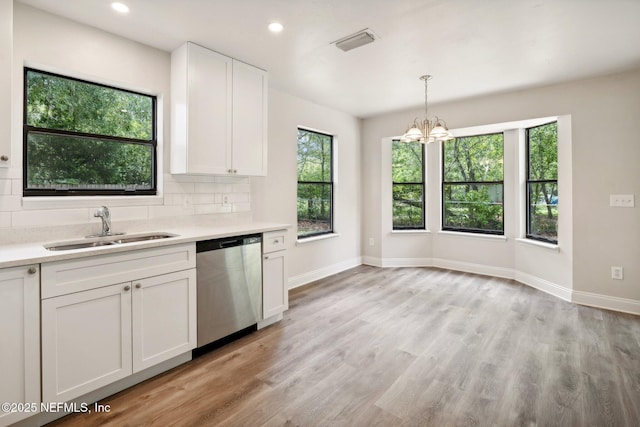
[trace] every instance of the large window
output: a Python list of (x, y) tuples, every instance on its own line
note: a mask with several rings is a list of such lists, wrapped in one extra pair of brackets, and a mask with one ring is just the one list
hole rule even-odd
[(496, 234), (504, 234), (503, 179), (504, 175), (503, 170), (504, 137), (502, 133), (461, 137), (443, 143), (443, 230)]
[(332, 216), (333, 218), (333, 136), (304, 129), (298, 129), (298, 152), (297, 159), (298, 163), (297, 172), (298, 177), (297, 192), (297, 212), (298, 238), (304, 238), (333, 232)]
[(24, 79), (25, 84), (23, 180), (24, 196), (59, 195), (156, 195), (156, 101), (155, 97), (36, 70), (25, 68)]
[(557, 136), (557, 121), (547, 124), (526, 129), (527, 175), (527, 227), (526, 236), (533, 239), (557, 243), (558, 206), (558, 159)]
[(417, 142), (402, 142), (396, 140), (392, 141), (392, 177), (393, 199), (393, 230), (412, 229), (425, 229), (425, 208), (424, 161), (425, 157), (424, 144)]

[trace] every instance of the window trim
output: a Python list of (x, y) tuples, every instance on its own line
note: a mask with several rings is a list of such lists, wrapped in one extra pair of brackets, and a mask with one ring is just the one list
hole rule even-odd
[[(530, 143), (529, 134), (530, 130), (542, 127), (554, 123), (558, 124), (558, 120), (556, 119), (551, 121), (533, 126), (527, 127), (524, 129), (525, 133), (525, 183), (524, 187), (525, 197), (525, 239), (528, 239), (553, 245), (558, 245), (558, 239), (550, 239), (530, 233), (531, 224), (530, 205), (530, 183), (555, 183), (559, 193), (558, 177), (556, 175), (556, 179), (534, 180), (530, 180)], [(558, 138), (556, 132), (556, 151), (558, 148)], [(558, 218), (560, 213), (558, 205)], [(556, 236), (558, 231), (556, 227)]]
[[(504, 199), (504, 138), (504, 130), (494, 132), (455, 136), (455, 139), (466, 138), (502, 134), (503, 155), (502, 157), (503, 161), (502, 165), (503, 177), (503, 181), (445, 181), (445, 145), (449, 141), (443, 141), (441, 145), (441, 171), (442, 175), (441, 186), (441, 231), (480, 234), (499, 236), (505, 236)], [(502, 211), (503, 215), (502, 222), (502, 230), (488, 230), (473, 228), (466, 228), (445, 226), (445, 186), (448, 185), (501, 185), (502, 201)]]
[[(52, 197), (70, 196), (158, 196), (158, 139), (157, 135), (158, 123), (158, 116), (157, 96), (139, 92), (111, 85), (65, 75), (31, 67), (25, 66), (23, 70), (23, 145), (22, 150), (23, 158), (22, 163), (23, 197), (54, 196)], [(62, 135), (80, 138), (103, 140), (148, 146), (152, 148), (151, 176), (152, 188), (143, 190), (85, 189), (68, 189), (64, 190), (52, 189), (31, 189), (27, 187), (28, 178), (27, 173), (27, 157), (28, 136), (31, 133), (50, 135)], [(27, 76), (29, 72), (44, 74), (73, 81), (116, 90), (150, 98), (152, 103), (151, 140), (146, 140), (108, 135), (36, 127), (27, 124), (28, 99), (27, 92)]]
[[(310, 129), (304, 127), (298, 126), (296, 131), (304, 131), (326, 136), (330, 138), (330, 181), (301, 181), (297, 178), (296, 193), (300, 184), (304, 184), (329, 185), (330, 193), (330, 201), (329, 230), (322, 231), (301, 235), (299, 233), (298, 229), (296, 229), (296, 237), (297, 241), (302, 241), (311, 238), (317, 238), (325, 235), (336, 234), (334, 228), (334, 221), (335, 207), (334, 203), (335, 199), (334, 195), (335, 191), (334, 172), (334, 135), (328, 133)], [(296, 211), (296, 228), (298, 220)]]
[[(426, 218), (426, 144), (417, 142), (421, 145), (422, 155), (422, 169), (421, 174), (422, 178), (422, 182), (408, 182), (396, 183), (393, 179), (393, 144), (401, 141), (398, 139), (392, 139), (391, 152), (392, 163), (391, 168), (391, 197), (392, 207), (391, 205), (392, 212), (391, 219), (392, 227), (392, 231), (423, 231), (427, 229)], [(393, 190), (396, 185), (422, 185), (422, 226), (416, 227), (409, 226), (403, 227), (396, 227), (394, 224), (393, 205), (394, 201), (393, 196)]]

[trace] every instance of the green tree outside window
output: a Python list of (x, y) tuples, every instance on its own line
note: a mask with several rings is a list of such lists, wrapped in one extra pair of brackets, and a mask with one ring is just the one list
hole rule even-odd
[(557, 243), (558, 237), (558, 162), (557, 122), (526, 129), (527, 157), (527, 237), (552, 243)]
[(497, 234), (504, 234), (503, 185), (504, 174), (503, 169), (504, 139), (501, 133), (456, 138), (443, 143), (443, 230)]
[(155, 158), (156, 154), (155, 123), (155, 97), (27, 68), (25, 72), (25, 118), (24, 196), (37, 195), (156, 194)]
[(425, 212), (424, 157), (424, 144), (417, 142), (402, 142), (395, 140), (392, 143), (392, 168), (393, 214), (393, 229), (399, 230), (404, 229), (425, 229)]
[(298, 129), (298, 135), (297, 174), (298, 178), (297, 191), (297, 214), (298, 234), (299, 238), (309, 237), (333, 232), (333, 173), (332, 169), (333, 155), (333, 136), (303, 129)]

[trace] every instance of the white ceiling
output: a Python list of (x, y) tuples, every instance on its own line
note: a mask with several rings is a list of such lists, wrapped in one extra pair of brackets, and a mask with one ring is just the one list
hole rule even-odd
[[(23, 3), (168, 51), (188, 40), (268, 70), (271, 87), (361, 117), (424, 105), (424, 87), (418, 76), (425, 74), (434, 75), (429, 85), (429, 101), (434, 103), (600, 75), (640, 67), (640, 0), (122, 0), (132, 11), (123, 17), (110, 9), (110, 0), (18, 0)], [(345, 53), (329, 43), (365, 28), (371, 28), (379, 38), (373, 43)], [(284, 31), (276, 36), (268, 32), (267, 26), (272, 20), (284, 24)]]

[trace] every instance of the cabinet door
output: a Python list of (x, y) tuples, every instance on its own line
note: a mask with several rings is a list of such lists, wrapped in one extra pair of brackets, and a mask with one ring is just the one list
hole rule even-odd
[(133, 282), (133, 309), (133, 371), (137, 372), (195, 348), (197, 336), (196, 321), (196, 276), (195, 269), (183, 271), (145, 279)]
[(12, 86), (13, 30), (13, 2), (9, 1), (2, 1), (0, 4), (0, 168), (6, 167), (10, 166), (11, 155), (12, 101)]
[(233, 138), (232, 161), (234, 174), (243, 175), (253, 175), (264, 176), (267, 172), (267, 111), (268, 77), (265, 71), (241, 62), (233, 60)]
[(263, 256), (263, 318), (268, 318), (274, 315), (280, 314), (288, 308), (288, 293), (287, 278), (286, 251), (280, 251), (267, 254)]
[(188, 165), (186, 173), (199, 174), (227, 174), (230, 168), (231, 158), (232, 117), (231, 113), (232, 91), (232, 59), (194, 44), (188, 43), (188, 118), (187, 153)]
[(42, 389), (44, 402), (62, 402), (70, 400), (132, 374), (131, 341), (131, 283), (123, 283), (100, 288), (61, 296), (43, 300), (41, 304), (42, 310)]
[[(12, 268), (0, 269), (0, 335), (1, 339), (0, 354), (0, 401), (10, 403), (40, 403), (40, 351), (39, 338), (40, 334), (39, 323), (39, 278), (37, 265)], [(32, 413), (22, 412), (5, 413), (0, 410), (0, 426), (6, 426), (32, 415)]]

